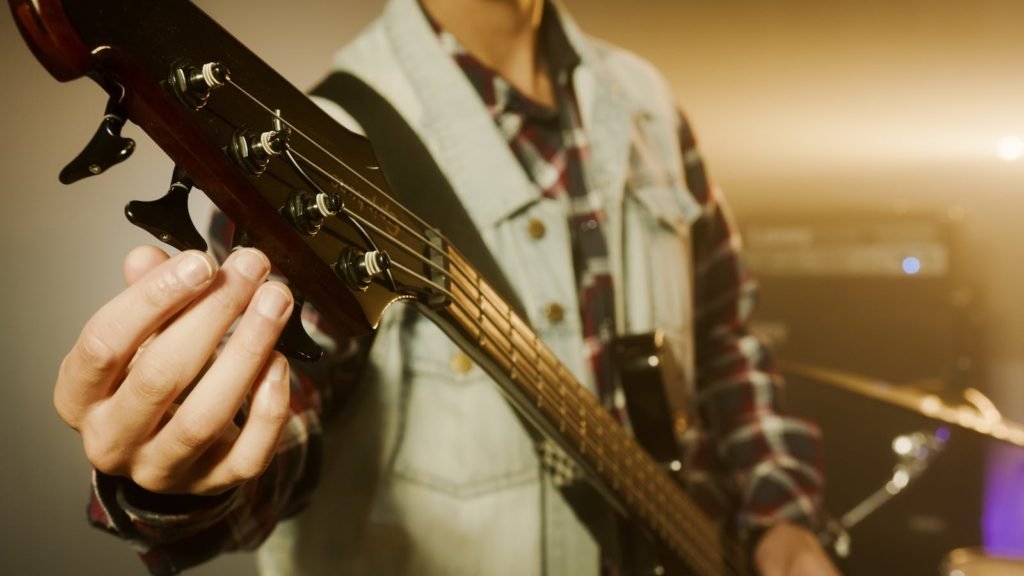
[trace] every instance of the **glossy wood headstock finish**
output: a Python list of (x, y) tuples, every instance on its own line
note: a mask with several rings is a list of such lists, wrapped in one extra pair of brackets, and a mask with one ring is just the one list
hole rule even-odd
[[(116, 102), (237, 225), (246, 232), (247, 240), (267, 253), (277, 268), (341, 331), (357, 335), (377, 324), (386, 306), (400, 298), (422, 298), (427, 288), (415, 275), (395, 273), (396, 287), (377, 282), (363, 290), (352, 290), (333, 269), (339, 253), (347, 247), (360, 251), (369, 249), (364, 238), (343, 221), (330, 222), (315, 236), (299, 232), (280, 212), (293, 193), (310, 188), (283, 159), (273, 158), (263, 175), (255, 176), (234, 160), (229, 152), (231, 140), (243, 128), (256, 134), (273, 129), (275, 110), (292, 129), (289, 146), (318, 167), (305, 170), (321, 187), (341, 194), (349, 211), (377, 228), (372, 238), (399, 264), (426, 275), (422, 261), (409, 251), (424, 252), (424, 244), (410, 233), (424, 227), (401, 211), (388, 196), (388, 186), (368, 141), (338, 125), (302, 94), (190, 2), (183, 0), (8, 0), (18, 27), (35, 56), (54, 77), (65, 82), (85, 75), (96, 81)], [(168, 80), (176, 69), (202, 66), (215, 61), (229, 70), (231, 84), (213, 92), (204, 106), (196, 110), (176, 96)]]

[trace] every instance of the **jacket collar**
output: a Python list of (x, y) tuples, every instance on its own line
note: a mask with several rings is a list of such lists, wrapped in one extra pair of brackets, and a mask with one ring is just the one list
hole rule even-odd
[[(485, 233), (497, 223), (540, 199), (540, 193), (519, 165), (506, 142), (494, 128), (491, 116), (463, 73), (439, 45), (434, 31), (416, 0), (391, 0), (383, 15), (381, 23), (404, 74), (422, 105), (415, 110), (399, 110), (412, 122), (429, 145), (476, 225)], [(627, 98), (602, 76), (607, 73), (595, 50), (566, 12), (556, 6), (565, 37), (581, 61), (573, 73), (583, 123), (590, 133), (592, 169), (588, 169), (589, 185), (603, 192), (609, 202), (621, 195), (627, 167), (633, 111)], [(391, 98), (400, 109), (407, 99)]]

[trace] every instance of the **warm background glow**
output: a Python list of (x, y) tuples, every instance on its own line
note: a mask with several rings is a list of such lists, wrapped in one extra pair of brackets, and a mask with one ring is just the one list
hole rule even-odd
[[(1020, 302), (1024, 277), (1019, 271), (1024, 243), (1024, 164), (1005, 160), (1022, 155), (1019, 135), (1024, 133), (1024, 43), (1020, 33), (1024, 4), (1016, 0), (980, 0), (975, 2), (862, 0), (751, 2), (705, 2), (690, 0), (572, 0), (567, 2), (585, 29), (648, 57), (667, 75), (699, 132), (712, 174), (727, 191), (740, 219), (784, 211), (908, 213), (934, 213), (952, 216), (959, 222), (965, 271), (978, 289), (985, 316), (987, 381), (981, 383), (1008, 417), (1024, 420), (1024, 306)], [(100, 90), (85, 80), (58, 86), (32, 58), (8, 17), (0, 17), (0, 57), (5, 75), (2, 103), (5, 132), (0, 167), (4, 203), (0, 215), (0, 263), (3, 271), (1, 364), (3, 368), (2, 433), (4, 514), (0, 524), (0, 549), (5, 573), (98, 575), (143, 573), (127, 548), (83, 524), (88, 469), (74, 434), (59, 423), (50, 405), (51, 385), (62, 356), (93, 309), (119, 289), (120, 258), (133, 244), (150, 240), (125, 222), (120, 209), (128, 199), (157, 197), (167, 186), (172, 164), (135, 128), (140, 147), (134, 159), (104, 176), (67, 188), (57, 184), (56, 173), (93, 134), (105, 103)], [(293, 0), (289, 2), (207, 0), (197, 2), (299, 87), (311, 87), (329, 63), (332, 52), (354, 34), (383, 5), (381, 0)], [(243, 556), (215, 562), (194, 574), (251, 574), (251, 561)]]

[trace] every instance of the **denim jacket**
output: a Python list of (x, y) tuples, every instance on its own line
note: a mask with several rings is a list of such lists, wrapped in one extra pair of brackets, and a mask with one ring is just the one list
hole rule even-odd
[[(280, 524), (258, 555), (265, 574), (553, 575), (598, 575), (599, 550), (540, 467), (534, 442), (488, 375), (470, 363), (437, 327), (404, 305), (395, 305), (382, 320), (366, 374), (342, 415), (325, 425), (325, 464), (319, 487), (304, 514)], [(391, 0), (383, 15), (336, 57), (335, 67), (353, 72), (388, 98), (426, 143), (524, 305), (530, 324), (576, 378), (588, 383), (578, 314), (545, 315), (550, 303), (570, 312), (579, 309), (564, 205), (542, 197), (519, 165), (471, 86), (439, 45), (416, 0)], [(681, 365), (692, 366), (692, 310), (689, 225), (700, 216), (700, 207), (686, 188), (677, 133), (677, 108), (667, 86), (652, 67), (635, 56), (583, 36), (565, 13), (561, 14), (568, 38), (583, 59), (573, 78), (592, 150), (588, 183), (605, 196), (606, 230), (616, 293), (617, 326), (623, 334), (665, 330)], [(317, 102), (338, 119), (352, 127), (348, 114), (329, 101)]]

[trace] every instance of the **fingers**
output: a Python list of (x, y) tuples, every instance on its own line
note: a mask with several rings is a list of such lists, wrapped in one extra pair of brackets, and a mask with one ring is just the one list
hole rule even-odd
[[(272, 350), (295, 304), (288, 288), (277, 282), (265, 283), (271, 267), (265, 255), (253, 249), (237, 250), (218, 272), (208, 255), (192, 251), (171, 258), (157, 248), (141, 247), (132, 251), (124, 261), (124, 276), (129, 287), (105, 305), (89, 321), (61, 367), (53, 399), (62, 418), (80, 430), (88, 458), (99, 471), (130, 476), (143, 487), (157, 492), (180, 491), (203, 493), (220, 491), (260, 474), (270, 462), (289, 413), (288, 361)], [(248, 395), (253, 394), (247, 422), (241, 431), (232, 421)], [(237, 327), (216, 361), (208, 363), (230, 326), (237, 321)], [(174, 402), (193, 383), (181, 406)], [(200, 380), (196, 378), (208, 364), (209, 369)]]
[[(173, 463), (164, 457), (166, 446), (150, 446), (152, 454), (133, 469), (132, 476), (136, 483), (153, 492), (166, 493), (216, 494), (263, 474), (275, 454), (280, 435), (289, 417), (289, 369), (287, 361), (280, 353), (274, 352), (259, 374), (250, 406), (248, 417), (241, 432), (230, 420), (195, 464)], [(180, 409), (168, 425), (167, 432), (182, 413)]]
[[(268, 362), (278, 337), (290, 315), (293, 303), (291, 295), (287, 288), (276, 282), (270, 282), (260, 287), (237, 327), (216, 360), (178, 409), (169, 423), (159, 432), (154, 441), (161, 453), (160, 457), (167, 461), (182, 464), (195, 460), (216, 440), (231, 422), (255, 382), (265, 375), (267, 365), (277, 371), (287, 370), (287, 362), (276, 356)], [(279, 375), (276, 371), (270, 379), (276, 381)]]
[(135, 248), (126, 256), (123, 265), (123, 273), (127, 285), (133, 284), (139, 279), (152, 269), (169, 259), (169, 256), (163, 251), (153, 246), (143, 245)]
[[(246, 308), (257, 289), (268, 276), (270, 263), (262, 253), (251, 249), (243, 249), (235, 252), (227, 259), (212, 285), (148, 343), (135, 359), (131, 369), (104, 409), (117, 417), (105, 425), (122, 442), (137, 444), (147, 441), (170, 405), (188, 385), (195, 380), (232, 324)], [(234, 336), (249, 341), (260, 341), (238, 364), (251, 363), (253, 368), (233, 375), (238, 385), (248, 389), (273, 346), (283, 321), (254, 326), (251, 321)], [(201, 451), (200, 436), (189, 435), (183, 441), (196, 443), (190, 449)], [(288, 294), (286, 305), (292, 302)], [(216, 403), (224, 402), (223, 395)]]
[(805, 528), (784, 522), (771, 527), (762, 538), (755, 552), (755, 563), (761, 576), (837, 576), (838, 572), (822, 548), (816, 537)]
[(801, 555), (794, 561), (788, 576), (839, 576), (839, 572), (823, 552), (817, 553), (812, 553), (808, 552)]
[(105, 305), (87, 322), (78, 340), (61, 365), (54, 394), (54, 402), (60, 416), (73, 427), (77, 427), (85, 412), (96, 403), (108, 397), (122, 375), (127, 364), (143, 341), (209, 286), (214, 276), (215, 264), (209, 256), (195, 251), (187, 251), (172, 258), (151, 269), (127, 289)]
[(260, 382), (254, 392), (248, 417), (238, 437), (229, 434), (203, 457), (209, 471), (192, 486), (197, 493), (215, 493), (256, 477), (263, 473), (275, 455), (281, 434), (289, 419), (290, 377), (288, 362), (281, 354), (275, 353), (261, 374)]
[(280, 436), (290, 416), (290, 373), (288, 361), (280, 353), (275, 353), (254, 393), (249, 417), (225, 461), (218, 471), (225, 476), (224, 480), (233, 483), (257, 476), (264, 471), (275, 454)]

